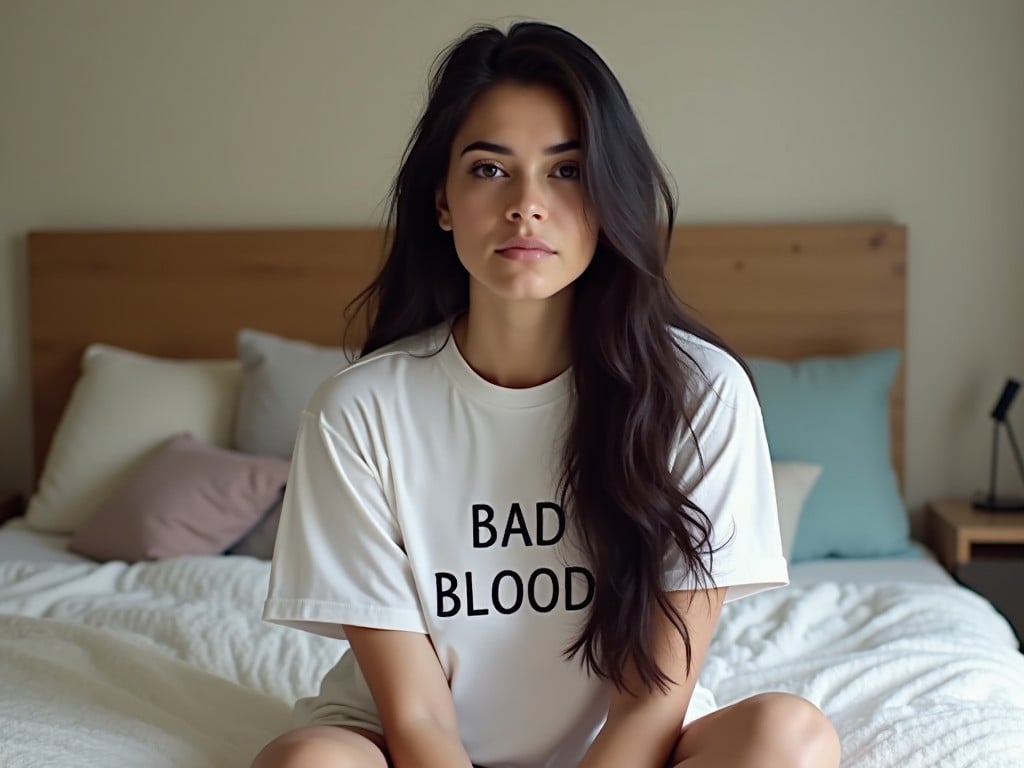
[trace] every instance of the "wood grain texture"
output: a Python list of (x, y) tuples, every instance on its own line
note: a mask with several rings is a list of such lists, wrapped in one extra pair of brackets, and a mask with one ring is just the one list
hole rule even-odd
[[(79, 372), (81, 353), (90, 342), (100, 342), (153, 355), (176, 358), (234, 358), (236, 332), (244, 326), (322, 344), (340, 344), (345, 337), (344, 307), (375, 275), (383, 254), (384, 233), (377, 229), (267, 229), (190, 231), (53, 231), (29, 233), (28, 240), (35, 473), (38, 480), (52, 436)], [(675, 230), (668, 266), (669, 281), (689, 307), (743, 354), (791, 359), (812, 355), (843, 355), (886, 347), (905, 348), (906, 229), (897, 223), (687, 225)], [(901, 371), (892, 393), (893, 461), (903, 482), (903, 375)], [(358, 343), (363, 324), (357, 321), (349, 339)]]
[[(982, 511), (973, 509), (969, 500), (961, 499), (932, 500), (927, 506), (927, 519), (930, 544), (942, 563), (951, 573), (955, 573), (957, 567), (974, 559), (974, 551), (978, 545), (1024, 545), (1024, 513), (1003, 512), (997, 513)], [(1018, 550), (1008, 550), (1007, 554), (1019, 557)]]

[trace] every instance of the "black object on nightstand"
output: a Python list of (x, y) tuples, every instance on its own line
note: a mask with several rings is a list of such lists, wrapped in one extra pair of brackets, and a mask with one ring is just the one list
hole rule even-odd
[(1020, 388), (1020, 383), (1013, 379), (1008, 379), (990, 415), (994, 422), (990, 466), (990, 481), (988, 493), (980, 494), (973, 499), (972, 505), (975, 509), (993, 512), (1024, 512), (1024, 498), (1014, 497), (998, 497), (996, 490), (998, 463), (998, 452), (1000, 428), (1005, 428), (1021, 479), (1024, 480), (1024, 462), (1011, 425), (1007, 418), (1007, 414)]

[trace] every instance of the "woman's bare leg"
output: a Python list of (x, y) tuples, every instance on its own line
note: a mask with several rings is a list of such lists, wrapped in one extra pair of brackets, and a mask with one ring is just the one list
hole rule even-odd
[(669, 765), (678, 768), (836, 768), (840, 765), (840, 746), (838, 737), (832, 724), (814, 704), (800, 697), (785, 693), (765, 693), (748, 698), (693, 721), (683, 728)]
[[(748, 698), (693, 721), (683, 728), (669, 763), (673, 768), (839, 768), (841, 747), (835, 729), (819, 709), (804, 699), (787, 693), (765, 693)], [(267, 745), (256, 758), (252, 768), (387, 768), (389, 764), (383, 737), (371, 731), (347, 726), (308, 726), (287, 732)]]
[(299, 728), (286, 732), (265, 746), (254, 760), (252, 768), (386, 768), (389, 764), (383, 737), (371, 731), (351, 726), (315, 725)]

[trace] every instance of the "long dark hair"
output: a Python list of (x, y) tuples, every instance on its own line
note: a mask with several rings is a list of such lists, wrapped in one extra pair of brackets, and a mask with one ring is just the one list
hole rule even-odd
[(556, 89), (576, 110), (583, 153), (582, 184), (600, 228), (593, 261), (575, 283), (571, 345), (575, 407), (565, 444), (559, 496), (588, 555), (596, 589), (584, 627), (564, 653), (569, 659), (580, 653), (588, 670), (626, 690), (625, 671), (631, 662), (647, 690), (665, 690), (672, 678), (655, 663), (652, 623), (655, 606), (665, 613), (683, 638), (689, 675), (692, 652), (686, 624), (667, 598), (663, 581), (664, 561), (670, 550), (681, 553), (682, 563), (700, 587), (711, 587), (711, 520), (686, 494), (670, 471), (671, 456), (680, 439), (696, 439), (690, 426), (692, 376), (701, 375), (697, 364), (674, 339), (669, 326), (688, 331), (734, 354), (712, 331), (686, 314), (665, 278), (665, 264), (675, 219), (675, 201), (665, 176), (617, 79), (594, 50), (566, 30), (538, 22), (519, 22), (505, 32), (490, 26), (476, 26), (440, 54), (431, 73), (428, 102), (407, 146), (390, 192), (386, 223), (390, 238), (387, 257), (377, 278), (349, 307), (349, 316), (366, 309), (369, 327), (362, 354), (455, 317), (469, 307), (469, 278), (457, 257), (452, 235), (438, 225), (434, 192), (444, 184), (452, 141), (477, 96), (497, 84), (545, 85)]

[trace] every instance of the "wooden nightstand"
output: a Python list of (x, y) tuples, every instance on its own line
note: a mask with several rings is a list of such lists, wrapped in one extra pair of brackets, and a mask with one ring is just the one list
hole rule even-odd
[(929, 544), (942, 563), (959, 582), (987, 598), (1013, 625), (1019, 640), (1024, 643), (1024, 522), (1024, 513), (992, 513), (975, 510), (967, 500), (930, 501), (927, 506), (927, 520)]
[(20, 494), (13, 492), (0, 492), (0, 524), (1, 524), (14, 517), (20, 516), (24, 511), (24, 502), (23, 498)]

